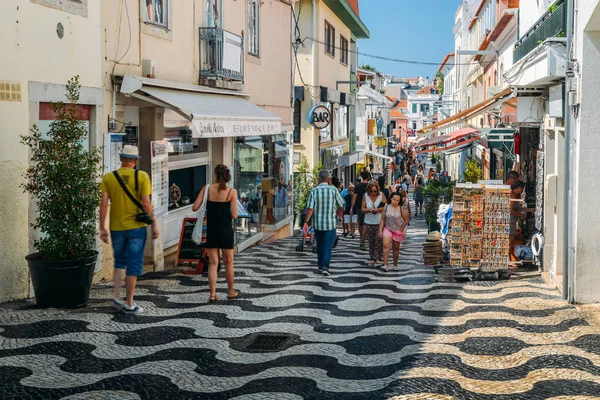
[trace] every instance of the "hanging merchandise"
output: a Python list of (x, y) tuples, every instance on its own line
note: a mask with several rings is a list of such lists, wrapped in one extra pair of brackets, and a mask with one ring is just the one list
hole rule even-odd
[(485, 191), (485, 224), (483, 241), (484, 245), (483, 251), (482, 272), (495, 272), (499, 270), (508, 268), (509, 258), (510, 211), (510, 189), (493, 189), (488, 186)]
[(481, 264), (481, 257), (483, 233), (483, 213), (484, 209), (483, 200), (483, 192), (482, 185), (463, 184), (459, 184), (454, 188), (453, 199), (453, 212), (452, 227), (450, 233), (451, 267), (479, 267)]
[(519, 157), (520, 153), (521, 141), (521, 137), (520, 132), (516, 131), (514, 135), (514, 155)]
[(501, 185), (483, 184), (457, 184), (453, 194), (452, 217), (452, 226), (449, 232), (451, 267), (456, 270), (467, 268), (478, 268), (478, 277), (486, 279), (490, 277), (496, 279), (501, 276), (507, 276), (509, 259), (510, 207), (510, 187)]

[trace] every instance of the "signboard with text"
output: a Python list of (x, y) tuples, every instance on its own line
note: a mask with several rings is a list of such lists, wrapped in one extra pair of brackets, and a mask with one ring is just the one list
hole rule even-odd
[(319, 105), (312, 108), (309, 113), (309, 121), (315, 128), (320, 129), (325, 129), (330, 125), (332, 116), (330, 111), (328, 107), (323, 105)]
[(280, 120), (233, 120), (211, 119), (194, 119), (192, 122), (192, 138), (208, 138), (231, 137), (257, 136), (281, 134), (281, 124)]
[(151, 161), (152, 203), (155, 215), (163, 215), (168, 211), (169, 195), (168, 158), (168, 144), (167, 140), (151, 141)]
[(374, 143), (375, 143), (377, 147), (385, 147), (386, 145), (386, 140), (385, 138), (381, 138), (377, 137), (378, 138), (374, 138)]

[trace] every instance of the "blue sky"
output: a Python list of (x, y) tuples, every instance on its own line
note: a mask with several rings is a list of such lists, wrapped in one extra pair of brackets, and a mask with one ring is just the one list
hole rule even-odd
[(454, 39), (452, 31), (454, 24), (454, 15), (461, 1), (457, 0), (359, 0), (360, 16), (371, 33), (370, 39), (362, 39), (358, 41), (359, 53), (366, 53), (400, 59), (433, 62), (438, 66), (408, 64), (381, 60), (359, 55), (359, 65), (369, 64), (377, 68), (379, 72), (387, 73), (400, 77), (434, 76), (445, 55), (453, 51), (454, 47)]

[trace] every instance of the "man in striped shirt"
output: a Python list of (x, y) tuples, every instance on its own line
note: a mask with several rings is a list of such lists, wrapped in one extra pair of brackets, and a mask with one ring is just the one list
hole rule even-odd
[(322, 170), (318, 172), (319, 185), (312, 190), (308, 199), (306, 221), (312, 221), (316, 239), (318, 262), (318, 267), (324, 276), (329, 276), (329, 266), (331, 258), (332, 249), (336, 238), (336, 213), (341, 215), (343, 212), (343, 200), (338, 189), (329, 185), (331, 178), (328, 170)]

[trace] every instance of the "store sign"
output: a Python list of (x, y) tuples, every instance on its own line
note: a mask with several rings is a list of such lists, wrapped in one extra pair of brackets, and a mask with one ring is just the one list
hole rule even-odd
[(331, 121), (331, 113), (327, 106), (319, 105), (312, 108), (309, 113), (309, 121), (315, 128), (320, 129), (325, 129), (330, 125)]
[(168, 162), (168, 140), (151, 141), (151, 170), (152, 192), (152, 203), (155, 216), (156, 215), (163, 215), (168, 211), (169, 197), (169, 185)]
[(192, 120), (192, 138), (208, 138), (231, 137), (257, 136), (281, 134), (281, 122), (277, 120), (229, 120), (197, 119)]
[(374, 119), (368, 119), (367, 122), (367, 134), (370, 135), (375, 135), (377, 132), (377, 127), (376, 120)]
[(294, 152), (293, 155), (293, 164), (295, 164), (295, 165), (300, 163), (301, 156), (301, 152)]
[(386, 139), (384, 138), (380, 138), (378, 137), (374, 139), (374, 143), (375, 143), (377, 147), (385, 147), (386, 145)]

